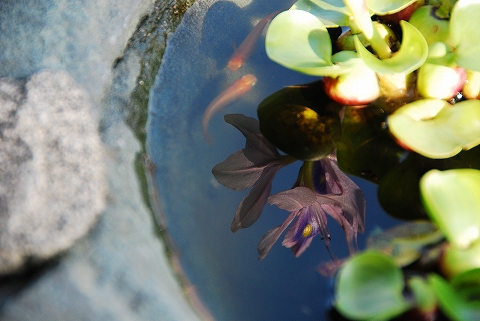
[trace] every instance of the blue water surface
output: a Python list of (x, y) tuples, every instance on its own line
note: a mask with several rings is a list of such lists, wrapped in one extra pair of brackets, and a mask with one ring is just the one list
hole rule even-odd
[[(316, 79), (286, 69), (270, 61), (265, 54), (262, 37), (252, 56), (242, 68), (234, 72), (225, 68), (235, 45), (239, 45), (258, 20), (276, 10), (290, 7), (290, 1), (255, 1), (242, 8), (230, 1), (219, 1), (210, 6), (207, 1), (199, 1), (187, 12), (181, 25), (169, 39), (163, 63), (151, 92), (149, 110), (147, 149), (157, 169), (155, 176), (169, 232), (173, 239), (186, 275), (195, 286), (206, 306), (218, 320), (325, 320), (332, 299), (333, 281), (317, 273), (318, 265), (331, 259), (321, 239), (317, 237), (301, 258), (295, 258), (289, 249), (282, 247), (280, 238), (264, 261), (258, 261), (256, 247), (265, 232), (283, 222), (288, 213), (267, 204), (261, 218), (251, 227), (232, 234), (229, 228), (237, 206), (246, 193), (232, 191), (218, 184), (211, 173), (211, 168), (245, 145), (244, 137), (235, 128), (223, 122), (223, 113), (242, 113), (255, 118), (257, 105), (263, 98), (285, 86), (309, 82)], [(253, 73), (258, 79), (257, 85), (248, 93), (212, 118), (209, 132), (215, 141), (211, 144), (204, 141), (201, 128), (202, 113), (213, 98), (235, 80), (247, 73)], [(354, 179), (364, 190), (367, 201), (367, 233), (379, 225), (385, 228), (394, 224), (394, 220), (387, 217), (378, 205), (375, 186), (360, 179)], [(274, 182), (273, 193), (290, 188), (294, 182), (301, 164), (297, 162), (279, 172)], [(331, 249), (336, 256), (343, 257), (348, 254), (343, 232), (331, 219), (329, 225), (332, 234)], [(359, 238), (360, 247), (364, 246), (365, 236)]]

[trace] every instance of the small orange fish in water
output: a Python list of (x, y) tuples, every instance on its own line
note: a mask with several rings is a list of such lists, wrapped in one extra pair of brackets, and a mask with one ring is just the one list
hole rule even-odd
[(234, 82), (230, 87), (223, 91), (209, 104), (204, 113), (202, 121), (203, 131), (204, 136), (207, 141), (209, 141), (212, 139), (208, 133), (208, 125), (210, 120), (212, 116), (222, 108), (237, 99), (241, 96), (247, 92), (254, 86), (258, 79), (253, 74), (248, 74), (243, 76), (239, 79)]
[(247, 59), (248, 59), (256, 45), (257, 41), (265, 27), (280, 11), (275, 11), (258, 22), (257, 24), (240, 45), (234, 52), (231, 57), (228, 64), (227, 68), (234, 71), (240, 68)]

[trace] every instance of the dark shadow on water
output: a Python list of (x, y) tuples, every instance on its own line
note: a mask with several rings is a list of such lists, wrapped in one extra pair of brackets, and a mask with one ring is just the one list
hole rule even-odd
[(27, 263), (25, 268), (21, 272), (14, 274), (0, 277), (0, 320), (3, 309), (8, 302), (25, 291), (27, 291), (32, 286), (41, 278), (48, 273), (52, 272), (59, 264), (61, 257), (57, 257), (40, 265), (31, 263)]

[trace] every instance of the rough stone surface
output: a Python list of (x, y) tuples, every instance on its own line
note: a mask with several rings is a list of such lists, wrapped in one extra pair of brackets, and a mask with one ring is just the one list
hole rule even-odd
[[(138, 79), (140, 71), (148, 66), (141, 58), (144, 51), (152, 56), (161, 54), (165, 35), (173, 29), (171, 21), (180, 19), (172, 12), (181, 0), (157, 0), (134, 0), (40, 0), (33, 2), (26, 0), (0, 0), (0, 77), (25, 79), (43, 69), (64, 70), (87, 92), (92, 104), (95, 130), (100, 128), (108, 186), (107, 206), (90, 232), (52, 262), (19, 275), (0, 277), (0, 321), (34, 321), (76, 320), (129, 321), (133, 320), (192, 321), (200, 320), (185, 298), (185, 289), (178, 283), (178, 276), (173, 272), (162, 239), (157, 235), (158, 230), (143, 197), (135, 162), (142, 149), (131, 130), (125, 123), (124, 106), (128, 103), (135, 86), (145, 79)], [(24, 81), (6, 80), (0, 84), (1, 100), (11, 105), (0, 109), (0, 113), (8, 114), (8, 108), (18, 108), (29, 95)], [(33, 157), (35, 149), (26, 143), (26, 138), (22, 137), (26, 150), (15, 147), (17, 153), (26, 159), (19, 167), (19, 171), (27, 164), (34, 163)], [(151, 9), (152, 28), (159, 27), (158, 33), (140, 26), (147, 20), (144, 16)], [(132, 41), (132, 34), (145, 34), (136, 41)], [(146, 46), (149, 41), (155, 41), (160, 45)], [(126, 56), (126, 51), (132, 49), (134, 53)], [(11, 123), (17, 121), (13, 112)], [(0, 123), (0, 129), (10, 125)], [(37, 116), (38, 125), (44, 121)], [(148, 92), (143, 96), (148, 100)]]
[(12, 272), (20, 267), (28, 260), (38, 261), (49, 258), (70, 247), (77, 239), (86, 234), (103, 209), (106, 186), (103, 164), (103, 152), (99, 134), (95, 124), (87, 94), (73, 80), (66, 72), (42, 71), (31, 77), (25, 85), (11, 80), (0, 80), (0, 159), (1, 169), (0, 176), (0, 274)]
[(132, 160), (139, 149), (140, 145), (124, 123), (116, 123), (103, 133), (106, 146), (106, 168), (109, 179), (109, 204), (96, 225), (89, 235), (77, 242), (57, 264), (48, 269), (22, 290), (9, 296), (7, 305), (0, 305), (0, 321), (63, 321), (68, 320), (83, 321), (145, 321), (149, 320), (174, 321), (196, 321), (200, 319), (186, 302), (182, 291), (171, 269), (162, 243), (154, 232), (153, 219), (145, 209)]

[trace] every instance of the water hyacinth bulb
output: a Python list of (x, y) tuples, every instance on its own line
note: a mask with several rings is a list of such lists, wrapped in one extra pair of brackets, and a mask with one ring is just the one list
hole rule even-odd
[(458, 248), (458, 247), (450, 245), (445, 248), (441, 261), (440, 267), (442, 271), (447, 277), (452, 278), (460, 274), (465, 272), (476, 268), (480, 268), (480, 241), (477, 241), (469, 247), (465, 249)]
[(377, 5), (384, 6), (390, 10), (390, 6), (400, 5), (401, 10), (397, 11), (398, 9), (391, 11), (387, 9), (385, 13), (385, 9), (380, 12), (378, 10), (374, 10), (377, 14), (380, 20), (386, 23), (394, 25), (399, 23), (402, 20), (408, 21), (412, 15), (418, 8), (424, 4), (424, 0), (402, 1), (392, 1), (370, 0), (366, 3), (372, 11), (372, 3), (375, 3)]
[(467, 71), (465, 84), (462, 91), (463, 96), (467, 99), (479, 99), (480, 97), (480, 72), (468, 70)]
[(336, 77), (324, 77), (324, 81), (325, 91), (331, 99), (343, 105), (351, 106), (360, 105), (365, 105), (377, 99), (381, 93), (376, 74), (373, 70), (366, 66), (362, 60), (357, 57), (356, 53), (349, 51), (344, 51), (334, 55), (332, 61), (336, 63), (348, 62), (353, 64), (353, 66), (350, 72)]
[(446, 19), (442, 19), (436, 15), (437, 9), (431, 5), (426, 5), (428, 6), (423, 6), (417, 9), (410, 18), (409, 23), (416, 27), (424, 36), (426, 40), (429, 45), (438, 42), (444, 42), (447, 40), (449, 33), (449, 21)]
[(419, 70), (417, 82), (417, 88), (421, 96), (428, 98), (449, 99), (456, 95), (463, 88), (466, 78), (466, 71), (462, 68), (453, 68), (445, 66), (426, 63)]

